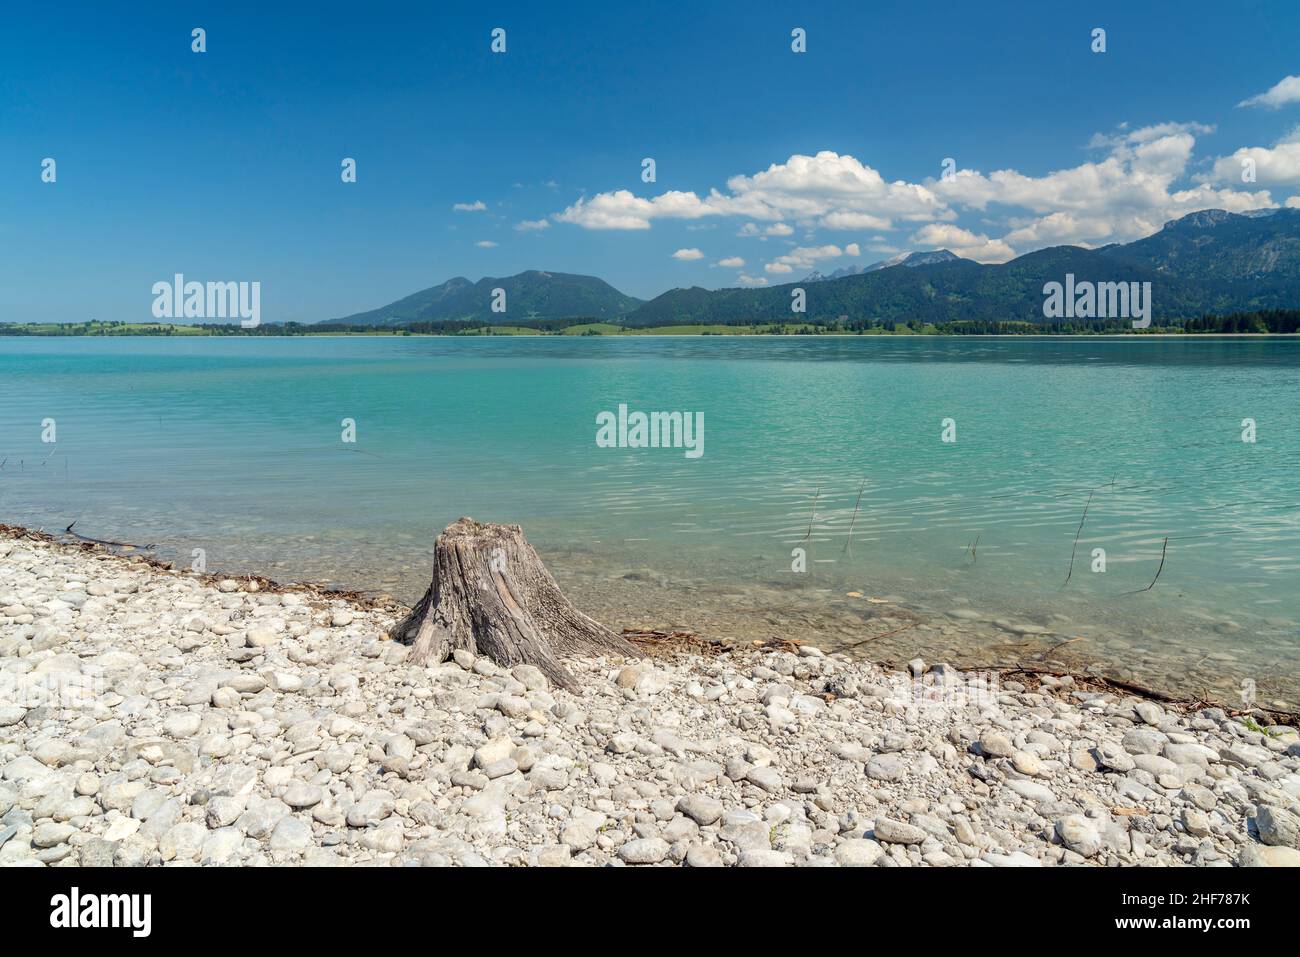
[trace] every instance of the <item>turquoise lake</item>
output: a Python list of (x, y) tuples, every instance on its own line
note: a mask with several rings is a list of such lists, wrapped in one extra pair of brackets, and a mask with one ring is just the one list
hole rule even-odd
[[(155, 546), (157, 555), (187, 567), (202, 548), (208, 569), (385, 591), (412, 602), (428, 583), (433, 537), (458, 516), (519, 523), (576, 605), (614, 626), (689, 628), (707, 636), (788, 637), (849, 649), (874, 658), (896, 662), (917, 656), (973, 668), (1025, 663), (1094, 671), (1166, 690), (1236, 703), (1253, 681), (1261, 704), (1300, 707), (1300, 341), (1294, 339), (773, 337), (625, 338), (5, 338), (0, 345), (0, 522), (24, 525)], [(598, 448), (595, 417), (622, 404), (631, 410), (704, 413), (704, 455), (689, 459), (680, 448)], [(45, 419), (54, 419), (56, 442), (41, 441)], [(943, 419), (955, 423), (956, 442), (943, 442)], [(343, 442), (344, 419), (354, 420), (356, 442)], [(1105, 571), (1094, 571), (1094, 549), (1105, 549)], [(1242, 441), (1247, 418), (1255, 422), (1255, 442)], [(791, 570), (802, 549), (807, 570)]]

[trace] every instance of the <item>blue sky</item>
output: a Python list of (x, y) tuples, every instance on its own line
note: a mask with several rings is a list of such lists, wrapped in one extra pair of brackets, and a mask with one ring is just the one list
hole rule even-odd
[[(0, 321), (149, 320), (152, 284), (182, 271), (188, 279), (261, 281), (263, 321), (315, 321), (372, 308), (454, 276), (503, 276), (532, 268), (595, 274), (644, 299), (676, 286), (778, 283), (888, 257), (898, 251), (941, 247), (992, 262), (1048, 245), (1128, 241), (1193, 208), (1280, 206), (1300, 191), (1300, 73), (1300, 7), (1294, 3), (1066, 4), (769, 3), (627, 4), (322, 3), (305, 6), (223, 3), (37, 5), (8, 11), (0, 53)], [(341, 183), (342, 158), (356, 158), (358, 182)], [(191, 52), (191, 28), (207, 30), (207, 53)], [(490, 52), (492, 28), (506, 29), (507, 53)], [(807, 30), (807, 53), (791, 52), (791, 29)], [(57, 182), (41, 182), (43, 158), (57, 160)], [(1093, 27), (1106, 29), (1106, 53), (1091, 52)], [(643, 157), (656, 159), (656, 183), (641, 181)], [(1241, 182), (1242, 158), (1256, 160), (1256, 182)], [(955, 159), (955, 179), (941, 179), (943, 158)]]

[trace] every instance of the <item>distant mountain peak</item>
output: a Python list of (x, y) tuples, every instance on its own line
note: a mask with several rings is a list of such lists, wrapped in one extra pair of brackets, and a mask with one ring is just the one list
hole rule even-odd
[[(472, 321), (493, 324), (508, 324), (514, 321), (583, 318), (610, 320), (623, 316), (642, 304), (642, 300), (627, 296), (597, 277), (537, 270), (529, 270), (509, 277), (484, 277), (476, 282), (458, 276), (377, 309), (330, 321), (356, 325), (375, 325), (384, 326), (425, 321)], [(492, 312), (493, 290), (497, 288), (505, 289), (507, 312)]]
[(816, 282), (832, 280), (858, 275), (896, 266), (914, 267), (956, 261), (962, 259), (946, 249), (928, 251), (918, 251), (907, 253), (901, 253), (893, 257), (864, 266), (848, 266), (826, 275), (816, 270), (804, 277), (803, 282)]
[(906, 265), (906, 267), (918, 267), (918, 265), (934, 265), (938, 263), (950, 263), (954, 260), (961, 259), (956, 253), (949, 250), (925, 250), (917, 252), (907, 252), (867, 267), (867, 272), (876, 269), (887, 269), (896, 265)]
[(1237, 213), (1227, 211), (1220, 209), (1209, 209), (1197, 211), (1165, 223), (1161, 230), (1175, 228), (1186, 228), (1205, 229), (1214, 227), (1237, 218), (1259, 219), (1284, 214), (1298, 212), (1290, 207), (1267, 207), (1258, 209), (1247, 210)]
[(1164, 224), (1163, 229), (1180, 228), (1211, 228), (1230, 218), (1233, 214), (1221, 209), (1207, 209), (1191, 213), (1177, 219), (1169, 221)]

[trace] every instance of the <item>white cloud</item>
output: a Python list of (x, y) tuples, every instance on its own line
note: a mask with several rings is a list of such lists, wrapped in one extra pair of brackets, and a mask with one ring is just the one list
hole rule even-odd
[[(1022, 253), (1048, 245), (1067, 244), (1090, 246), (1136, 240), (1157, 231), (1165, 222), (1196, 210), (1215, 207), (1238, 211), (1271, 205), (1268, 193), (1215, 189), (1206, 184), (1175, 191), (1173, 184), (1187, 173), (1197, 136), (1213, 129), (1198, 123), (1166, 123), (1093, 138), (1091, 145), (1109, 150), (1106, 158), (1032, 178), (1012, 169), (985, 174), (963, 169), (952, 180), (931, 182), (935, 193), (951, 204), (980, 211), (994, 204), (1020, 208), (1039, 215), (1011, 219), (1012, 230), (1000, 242)], [(993, 262), (1003, 250), (988, 248), (982, 251)]]
[(540, 231), (550, 228), (550, 222), (544, 218), (536, 220), (523, 220), (515, 225), (514, 229), (521, 232), (534, 231)]
[(785, 223), (777, 223), (761, 228), (753, 222), (746, 222), (736, 234), (742, 237), (758, 237), (762, 239), (769, 237), (786, 237), (794, 234), (794, 229)]
[(1236, 150), (1232, 155), (1218, 159), (1213, 168), (1216, 180), (1226, 183), (1241, 182), (1246, 159), (1252, 160), (1257, 184), (1290, 185), (1300, 183), (1300, 127), (1278, 141), (1272, 148), (1260, 147), (1247, 147)]
[(558, 221), (576, 224), (589, 229), (604, 229), (625, 230), (650, 229), (651, 219), (696, 219), (719, 212), (691, 192), (671, 191), (650, 199), (639, 198), (626, 189), (608, 193), (601, 193), (589, 199), (584, 198), (552, 217)]
[(1017, 248), (1030, 249), (1056, 245), (1076, 244), (1079, 236), (1088, 236), (1095, 240), (1104, 240), (1112, 233), (1112, 224), (1104, 218), (1091, 218), (1066, 212), (1056, 212), (1040, 218), (1014, 221), (1017, 227), (1004, 237), (1005, 242)]
[(742, 287), (759, 287), (768, 285), (768, 279), (765, 277), (754, 277), (741, 273), (738, 278), (738, 284)]
[(892, 224), (889, 219), (862, 212), (838, 211), (827, 214), (821, 220), (821, 225), (829, 229), (844, 230), (855, 230), (859, 229), (874, 230), (888, 230), (892, 228)]
[(671, 257), (680, 261), (694, 261), (704, 258), (703, 252), (697, 248), (684, 248), (676, 250)]
[(851, 221), (849, 214), (870, 215), (874, 224), (866, 227), (836, 226), (831, 228), (888, 228), (889, 221), (894, 217), (921, 221), (945, 217), (947, 211), (940, 200), (925, 186), (898, 181), (889, 183), (874, 169), (851, 156), (822, 150), (813, 156), (796, 154), (751, 176), (734, 176), (727, 180), (728, 195), (712, 192), (708, 201), (729, 213), (759, 220), (780, 220), (791, 218), (804, 222), (826, 224), (825, 217), (836, 216), (835, 222)]
[(1180, 217), (1194, 211), (1213, 208), (1239, 213), (1257, 209), (1269, 208), (1276, 205), (1267, 190), (1253, 192), (1237, 191), (1229, 189), (1215, 189), (1206, 183), (1193, 188), (1171, 194), (1170, 214), (1166, 220)]
[(846, 245), (844, 249), (845, 255), (852, 257), (858, 257), (860, 254), (860, 246), (856, 243), (851, 243)]
[(718, 267), (733, 268), (741, 268), (745, 266), (745, 260), (737, 255), (719, 260), (716, 264)]
[[(757, 173), (728, 177), (724, 188), (705, 193), (671, 191), (643, 199), (624, 189), (583, 198), (552, 218), (592, 229), (645, 230), (656, 220), (698, 221), (716, 216), (742, 219), (737, 236), (759, 238), (804, 236), (803, 245), (765, 265), (767, 272), (781, 274), (808, 267), (816, 258), (807, 251), (834, 247), (817, 246), (817, 231), (862, 229), (879, 234), (913, 223), (926, 245), (947, 245), (960, 255), (995, 263), (1046, 245), (1069, 244), (1088, 246), (1136, 240), (1157, 231), (1167, 221), (1207, 207), (1243, 211), (1273, 204), (1266, 188), (1239, 188), (1241, 158), (1255, 159), (1259, 184), (1300, 185), (1300, 137), (1266, 148), (1245, 148), (1206, 167), (1208, 172), (1194, 176), (1193, 156), (1198, 138), (1214, 130), (1198, 122), (1169, 122), (1093, 136), (1089, 148), (1104, 151), (1099, 158), (1034, 176), (1011, 168), (991, 171), (959, 170), (952, 179), (927, 179), (919, 183), (886, 180), (878, 171), (849, 155), (824, 150), (813, 155), (796, 154)], [(955, 226), (960, 213), (986, 213), (980, 232)], [(875, 247), (900, 245), (877, 234), (871, 241)], [(836, 254), (854, 255), (855, 243)]]
[(795, 269), (805, 270), (811, 268), (817, 260), (838, 258), (845, 254), (837, 245), (829, 244), (818, 247), (797, 247), (788, 253), (778, 257), (772, 262), (765, 265), (765, 270), (770, 273), (777, 274), (786, 274), (791, 272)]
[(579, 200), (553, 218), (593, 229), (647, 229), (653, 219), (697, 219), (705, 216), (726, 215), (779, 223), (783, 229), (770, 235), (789, 235), (794, 230), (779, 222), (790, 217), (805, 223), (840, 224), (830, 228), (890, 229), (892, 217), (916, 221), (951, 218), (951, 214), (927, 187), (902, 181), (886, 182), (877, 171), (851, 156), (823, 150), (814, 156), (796, 155), (750, 176), (740, 175), (727, 179), (727, 193), (714, 189), (703, 199), (694, 192), (672, 191), (647, 199), (622, 189)]
[(1244, 100), (1237, 104), (1238, 107), (1262, 106), (1277, 109), (1284, 105), (1300, 101), (1300, 76), (1292, 76), (1288, 75), (1267, 91)]
[(932, 223), (922, 227), (910, 239), (911, 243), (936, 248), (946, 248), (960, 257), (986, 263), (1004, 262), (1014, 257), (1015, 253), (1007, 243), (999, 239), (990, 239), (987, 235), (975, 233), (952, 224), (942, 223)]
[(1092, 213), (1099, 208), (1122, 206), (1152, 208), (1167, 201), (1169, 184), (1186, 168), (1196, 139), (1191, 129), (1167, 123), (1165, 135), (1152, 136), (1153, 127), (1135, 131), (1116, 140), (1094, 137), (1094, 144), (1108, 144), (1112, 153), (1102, 161), (1054, 171), (1040, 177), (1028, 176), (1014, 170), (998, 170), (987, 175), (963, 169), (951, 180), (932, 182), (933, 190), (946, 200), (974, 210), (985, 210), (990, 203), (1021, 207), (1043, 215), (1061, 211), (1084, 211)]
[(497, 247), (498, 243), (488, 240), (484, 240), (474, 243), (478, 247), (488, 249)]
[(458, 203), (454, 204), (453, 209), (457, 211), (471, 212), (486, 211), (486, 205), (481, 201), (476, 201), (472, 203)]

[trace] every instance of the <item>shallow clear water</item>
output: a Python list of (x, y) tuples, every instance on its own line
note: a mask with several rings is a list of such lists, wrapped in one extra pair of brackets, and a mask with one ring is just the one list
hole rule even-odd
[[(0, 521), (115, 539), (151, 544), (184, 564), (202, 547), (209, 568), (385, 590), (412, 601), (427, 583), (433, 536), (457, 516), (519, 523), (579, 606), (616, 625), (681, 626), (712, 635), (803, 638), (838, 647), (902, 628), (859, 649), (877, 658), (947, 660), (966, 666), (1054, 662), (1172, 690), (1236, 700), (1243, 679), (1256, 682), (1262, 702), (1300, 703), (1300, 341), (1193, 338), (550, 338), (0, 339)], [(704, 412), (704, 456), (690, 460), (681, 449), (597, 448), (595, 415), (623, 403), (633, 410)], [(956, 443), (941, 442), (942, 419), (956, 420)], [(343, 418), (356, 420), (357, 442), (341, 441)], [(1242, 442), (1244, 418), (1257, 421), (1257, 442)], [(57, 442), (41, 442), (45, 418), (56, 420)], [(807, 572), (792, 572), (793, 549), (805, 549)], [(1096, 548), (1106, 550), (1106, 572), (1092, 571)]]

